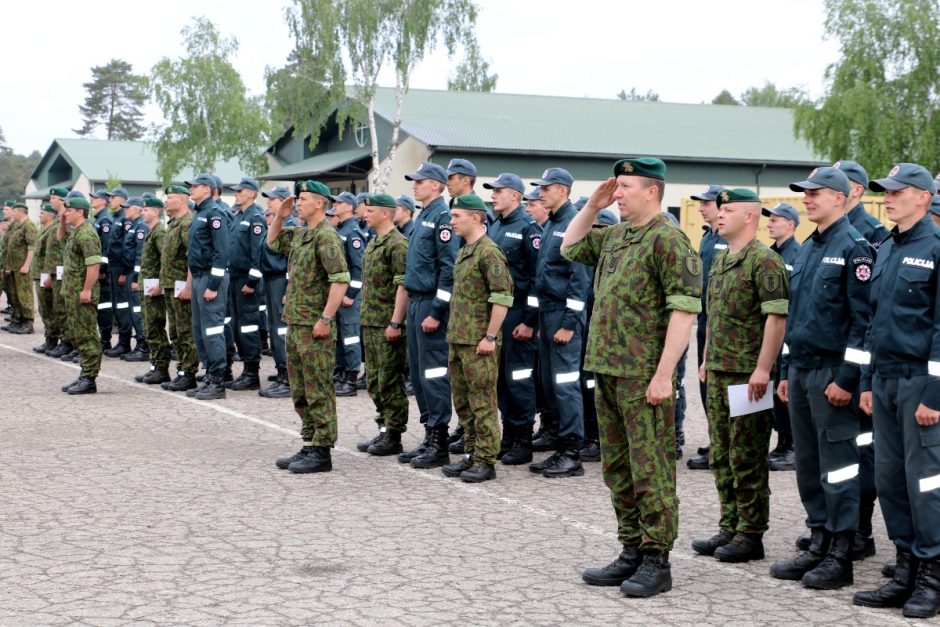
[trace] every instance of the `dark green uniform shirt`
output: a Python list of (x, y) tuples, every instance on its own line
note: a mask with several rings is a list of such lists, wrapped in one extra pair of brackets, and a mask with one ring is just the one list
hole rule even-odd
[(56, 217), (50, 225), (51, 235), (46, 242), (45, 258), (44, 265), (41, 272), (50, 274), (53, 281), (57, 280), (57, 267), (63, 265), (63, 253), (65, 244), (68, 240), (70, 234), (68, 229), (61, 240), (58, 239), (57, 232), (61, 217)]
[[(75, 299), (83, 289), (87, 267), (100, 264), (101, 258), (101, 250), (100, 239), (93, 225), (86, 220), (71, 233), (66, 244), (64, 254), (64, 273), (63, 294)], [(94, 300), (97, 301), (98, 286), (97, 281), (94, 286)]]
[(595, 300), (585, 354), (584, 370), (616, 377), (650, 379), (655, 372), (663, 351), (668, 323), (673, 309), (693, 313), (701, 312), (702, 260), (693, 250), (688, 237), (660, 213), (645, 225), (636, 228), (627, 222), (601, 229), (591, 229), (583, 239), (573, 246), (563, 248), (562, 254), (570, 260), (596, 267), (594, 281)]
[(4, 268), (11, 271), (18, 272), (26, 260), (29, 251), (34, 250), (38, 234), (36, 226), (31, 220), (27, 219), (19, 223), (14, 222), (11, 226), (7, 236), (4, 258)]
[(450, 305), (450, 320), (448, 324), (447, 341), (454, 344), (476, 345), (486, 334), (493, 303), (511, 308), (514, 302), (513, 293), (514, 289), (504, 253), (488, 236), (484, 235), (476, 241), (460, 249), (455, 260), (453, 272), (454, 281), (453, 294)]
[(406, 265), (408, 239), (394, 227), (389, 233), (369, 240), (362, 261), (362, 276), (363, 280), (360, 324), (364, 326), (377, 327), (384, 327), (388, 325), (393, 315), (397, 285), (403, 285)]
[(45, 259), (49, 236), (55, 238), (57, 225), (53, 222), (46, 226), (40, 228), (37, 238), (35, 248), (35, 252), (30, 272), (32, 278), (37, 280), (41, 278), (41, 274), (45, 272), (46, 259)]
[(138, 291), (142, 293), (146, 296), (150, 296), (144, 290), (143, 284), (145, 279), (159, 279), (162, 267), (161, 259), (163, 250), (165, 246), (166, 229), (161, 222), (157, 222), (157, 224), (147, 232), (142, 249), (140, 263), (140, 270), (138, 274)]
[[(313, 228), (299, 227), (289, 227), (282, 229), (270, 247), (274, 252), (288, 255), (288, 285), (284, 310), (282, 318), (287, 324), (313, 326), (320, 317), (328, 299), (331, 283), (348, 283), (350, 278), (341, 239), (325, 219)], [(331, 337), (335, 337), (335, 328), (331, 327)]]
[(727, 249), (720, 251), (713, 260), (708, 281), (707, 307), (709, 336), (705, 366), (706, 370), (736, 373), (750, 373), (755, 369), (761, 347), (766, 317), (770, 314), (786, 316), (788, 311), (789, 275), (782, 258), (760, 241), (754, 239), (738, 252), (732, 253)]
[(188, 254), (190, 225), (192, 221), (192, 214), (188, 211), (179, 218), (170, 221), (164, 238), (159, 277), (161, 289), (175, 289), (175, 281), (185, 281), (188, 273)]

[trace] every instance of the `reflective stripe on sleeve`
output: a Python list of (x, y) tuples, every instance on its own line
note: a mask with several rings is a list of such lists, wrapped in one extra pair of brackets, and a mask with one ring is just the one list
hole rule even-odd
[(448, 371), (447, 367), (441, 367), (439, 368), (425, 369), (425, 378), (430, 379), (439, 378), (447, 375)]
[(101, 256), (101, 262), (102, 264), (106, 264), (110, 262), (109, 261), (108, 257), (104, 256)]
[(139, 273), (141, 270), (141, 266), (139, 265), (135, 265), (133, 271), (137, 273)]
[(258, 270), (254, 269), (250, 269), (248, 275), (257, 278), (262, 278), (262, 273)]
[(223, 277), (225, 273), (225, 269), (223, 267), (222, 269), (213, 267), (211, 269), (211, 274), (212, 276)]
[(940, 376), (940, 362), (932, 361), (928, 361), (928, 374), (932, 376)]
[(209, 336), (221, 334), (224, 332), (224, 325), (220, 326), (205, 328), (205, 335)]
[(512, 370), (511, 375), (512, 380), (521, 380), (530, 378), (533, 372), (533, 369), (522, 369), (518, 370)]
[(452, 293), (441, 289), (438, 289), (436, 293), (436, 297), (441, 300), (445, 302), (450, 302)]
[(240, 333), (250, 333), (259, 331), (259, 325), (246, 325), (240, 327)]
[(533, 296), (528, 296), (527, 299), (527, 305), (530, 307), (538, 308), (539, 306), (539, 301), (537, 297)]
[(277, 330), (277, 334), (281, 336), (286, 335), (287, 331), (287, 327), (279, 327)]
[(586, 387), (587, 389), (591, 389), (595, 388), (596, 384), (596, 380), (594, 379), (588, 379), (586, 382)]
[(120, 302), (116, 304), (116, 308), (119, 309), (126, 309), (130, 306), (128, 302)]
[(141, 311), (141, 307), (139, 306), (133, 306), (132, 308), (132, 312), (135, 313), (140, 313)]
[(259, 312), (264, 312), (267, 310), (267, 306), (264, 304), (263, 304), (259, 306)]
[(363, 285), (362, 281), (355, 280), (351, 280), (349, 283), (349, 287), (356, 289), (360, 289), (364, 286)]
[(849, 347), (847, 347), (845, 353), (845, 361), (860, 365), (869, 365), (871, 360), (871, 356), (869, 352)]
[(582, 301), (571, 299), (566, 299), (566, 307), (571, 310), (580, 312), (584, 310), (585, 306), (584, 300)]

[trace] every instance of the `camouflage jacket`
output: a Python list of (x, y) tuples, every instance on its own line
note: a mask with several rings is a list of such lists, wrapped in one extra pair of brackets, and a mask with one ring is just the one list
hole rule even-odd
[(181, 217), (170, 221), (164, 237), (159, 276), (161, 289), (173, 289), (176, 281), (185, 281), (188, 273), (188, 253), (190, 225), (192, 221), (192, 213), (188, 211)]
[(57, 236), (57, 232), (61, 217), (56, 217), (49, 226), (51, 234), (46, 241), (46, 247), (44, 257), (44, 265), (41, 272), (50, 274), (53, 280), (56, 280), (56, 268), (63, 265), (63, 259), (64, 247), (69, 237), (68, 230), (64, 236), (60, 241)]
[[(93, 224), (86, 220), (69, 235), (64, 252), (64, 276), (62, 289), (64, 294), (69, 298), (77, 298), (84, 285), (87, 267), (100, 264), (101, 254), (101, 243)], [(94, 288), (95, 295), (93, 300), (97, 301), (98, 283), (96, 282)]]
[(781, 257), (755, 238), (738, 252), (732, 254), (728, 248), (715, 255), (710, 271), (707, 299), (708, 329), (709, 335), (705, 366), (706, 370), (737, 373), (751, 373), (756, 366), (761, 347), (766, 317), (769, 313), (786, 317), (789, 304), (789, 274)]
[(454, 289), (450, 307), (450, 319), (448, 325), (447, 339), (448, 343), (475, 345), (486, 335), (493, 303), (511, 308), (514, 302), (513, 293), (514, 289), (504, 253), (488, 236), (483, 235), (476, 241), (461, 248), (457, 255), (454, 266)]
[(386, 327), (391, 320), (398, 285), (403, 285), (406, 265), (408, 239), (394, 227), (388, 234), (369, 240), (362, 261), (361, 319), (359, 323), (363, 326)]
[(143, 284), (145, 279), (156, 279), (160, 277), (162, 266), (161, 260), (163, 251), (165, 246), (166, 230), (161, 221), (147, 232), (142, 249), (140, 261), (140, 270), (138, 274), (138, 291), (144, 293)]
[[(341, 240), (328, 221), (324, 220), (313, 228), (299, 227), (289, 227), (282, 229), (270, 247), (274, 252), (288, 255), (288, 284), (283, 319), (287, 324), (313, 326), (321, 316), (327, 301), (331, 283), (348, 283), (350, 278)], [(335, 327), (331, 327), (331, 337), (335, 337)]]
[(591, 229), (582, 241), (563, 249), (563, 254), (573, 261), (596, 266), (594, 281), (595, 302), (585, 351), (584, 370), (624, 378), (650, 379), (656, 371), (663, 349), (672, 309), (698, 314), (701, 309), (700, 295), (702, 278), (702, 260), (692, 249), (688, 237), (660, 213), (644, 226), (634, 227), (627, 222), (601, 229)]
[(21, 222), (12, 224), (7, 235), (4, 257), (4, 269), (18, 272), (27, 259), (28, 251), (34, 250), (38, 234), (35, 223), (28, 219)]
[(38, 280), (45, 271), (46, 259), (45, 259), (48, 243), (48, 239), (56, 237), (56, 230), (57, 224), (54, 222), (46, 226), (40, 228), (37, 238), (35, 248), (35, 253), (30, 272), (31, 278)]

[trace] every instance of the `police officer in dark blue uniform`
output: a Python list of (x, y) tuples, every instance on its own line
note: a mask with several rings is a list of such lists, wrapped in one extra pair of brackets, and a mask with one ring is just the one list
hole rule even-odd
[[(699, 252), (703, 264), (702, 281), (702, 310), (697, 316), (697, 364), (701, 368), (707, 325), (706, 301), (708, 278), (711, 265), (718, 252), (727, 248), (727, 242), (717, 232), (718, 209), (716, 199), (724, 188), (720, 185), (711, 184), (700, 194), (691, 196), (691, 199), (699, 202), (699, 211), (706, 224), (702, 227), (704, 232), (700, 243)], [(709, 469), (708, 446), (699, 448), (697, 456), (690, 457), (687, 461), (687, 465), (691, 470)], [(685, 444), (684, 432), (677, 423), (677, 447)], [(699, 386), (701, 399), (706, 399), (706, 384), (700, 381)]]
[(226, 307), (228, 300), (229, 275), (226, 270), (229, 258), (229, 231), (224, 213), (211, 196), (215, 180), (209, 174), (200, 174), (191, 181), (186, 181), (196, 212), (190, 225), (189, 254), (188, 258), (192, 289), (192, 313), (193, 333), (199, 354), (205, 361), (206, 375), (199, 388), (187, 391), (187, 395), (202, 400), (225, 398), (224, 377), (227, 365), (226, 357), (225, 324)]
[(535, 366), (537, 358), (538, 342), (536, 335), (538, 326), (538, 309), (530, 304), (529, 299), (533, 289), (542, 233), (535, 221), (526, 213), (521, 201), (526, 188), (520, 177), (511, 173), (502, 173), (491, 183), (483, 183), (484, 188), (493, 190), (492, 199), (495, 218), (487, 234), (504, 252), (514, 288), (514, 303), (507, 313), (502, 326), (503, 335), (497, 384), (497, 396), (503, 424), (502, 439), (499, 456), (503, 464), (515, 465), (532, 462), (532, 438), (535, 415)]
[(397, 205), (394, 218), (394, 222), (399, 231), (409, 240), (414, 229), (414, 222), (413, 218), (415, 210), (415, 204), (412, 198), (405, 195), (401, 195), (396, 198)]
[(134, 287), (137, 282), (140, 269), (140, 264), (144, 241), (149, 230), (145, 223), (141, 214), (144, 201), (143, 197), (135, 197), (122, 204), (125, 211), (123, 246), (121, 264), (124, 270), (125, 285), (129, 291), (129, 299), (131, 314), (131, 323), (137, 340), (134, 350), (121, 356), (122, 360), (134, 362), (143, 362), (149, 360), (149, 348), (147, 344), (143, 329), (140, 300), (140, 292)]
[(113, 307), (114, 319), (118, 328), (118, 343), (109, 350), (103, 351), (105, 356), (117, 358), (131, 351), (132, 324), (131, 319), (129, 285), (119, 283), (119, 279), (126, 271), (121, 262), (123, 254), (123, 242), (126, 229), (122, 204), (129, 199), (129, 195), (125, 188), (120, 187), (110, 191), (109, 205), (112, 213), (111, 237), (107, 251), (102, 248), (102, 254), (109, 259), (109, 283)]
[(877, 590), (855, 593), (853, 603), (870, 607), (903, 607), (903, 616), (913, 618), (935, 617), (940, 607), (940, 420), (940, 289), (940, 235), (927, 211), (936, 188), (929, 172), (917, 164), (901, 163), (894, 166), (887, 177), (870, 182), (871, 190), (886, 193), (886, 212), (896, 226), (880, 249), (871, 282), (872, 321), (864, 346), (871, 356), (861, 384), (864, 391), (860, 403), (862, 410), (873, 415), (876, 450), (876, 479), (878, 495), (889, 536), (897, 547), (894, 578)]
[(101, 189), (90, 194), (92, 208), (97, 211), (94, 216), (94, 226), (101, 242), (102, 260), (99, 269), (99, 300), (97, 317), (102, 351), (110, 350), (113, 325), (113, 306), (108, 272), (109, 260), (107, 253), (109, 249), (113, 219), (108, 207), (108, 203), (111, 195), (107, 190)]
[(452, 413), (451, 394), (448, 370), (448, 346), (446, 337), (453, 286), (453, 267), (457, 245), (450, 222), (450, 211), (442, 196), (448, 177), (441, 166), (424, 161), (416, 172), (405, 176), (406, 180), (413, 181), (414, 198), (424, 205), (409, 243), (404, 284), (409, 296), (406, 324), (410, 373), (422, 421), (426, 423), (426, 435), (423, 443), (413, 450), (399, 455), (399, 461), (420, 468), (438, 467), (448, 463), (448, 426)]
[(543, 415), (558, 423), (558, 440), (555, 453), (543, 461), (529, 466), (530, 471), (549, 477), (583, 476), (580, 452), (584, 440), (583, 405), (580, 384), (581, 345), (583, 340), (586, 302), (590, 281), (590, 268), (570, 261), (561, 256), (561, 244), (565, 230), (577, 212), (569, 199), (573, 177), (563, 168), (548, 168), (534, 185), (541, 185), (540, 198), (551, 214), (543, 230), (536, 270), (534, 292), (539, 310), (539, 370), (545, 407)]
[[(935, 194), (931, 202), (929, 209), (929, 214), (935, 225), (940, 227), (940, 194)], [(940, 190), (940, 175), (935, 180), (935, 184)]]
[[(288, 379), (285, 342), (287, 327), (282, 318), (284, 305), (283, 300), (286, 293), (288, 256), (272, 251), (265, 241), (262, 251), (261, 266), (266, 312), (270, 334), (272, 356), (275, 362), (276, 372), (272, 380), (272, 385), (259, 391), (259, 395), (268, 398), (290, 398), (290, 388)], [(284, 199), (293, 195), (287, 187), (279, 186), (261, 194), (268, 199), (268, 205), (264, 216), (267, 224), (271, 222)], [(283, 222), (283, 227), (298, 226), (297, 222), (292, 215)]]
[(366, 242), (365, 233), (359, 229), (359, 220), (352, 214), (358, 203), (357, 197), (348, 191), (330, 198), (333, 202), (326, 214), (334, 225), (343, 243), (350, 279), (344, 298), (336, 314), (336, 327), (337, 331), (335, 392), (336, 396), (357, 396), (357, 381), (362, 360), (362, 351), (360, 330), (360, 315), (362, 279), (362, 261)]
[(876, 218), (867, 212), (861, 200), (869, 185), (869, 178), (866, 170), (858, 163), (848, 160), (840, 160), (832, 165), (844, 172), (850, 181), (851, 191), (848, 202), (848, 217), (851, 224), (872, 246), (876, 251), (890, 234), (887, 228)]
[[(778, 203), (775, 207), (762, 209), (762, 214), (768, 218), (767, 227), (768, 235), (774, 242), (770, 249), (780, 255), (784, 262), (787, 272), (792, 272), (793, 265), (802, 247), (795, 237), (795, 230), (800, 220), (798, 211), (787, 203)], [(776, 471), (795, 471), (795, 456), (788, 406), (774, 394), (774, 429), (777, 433), (777, 445), (768, 455), (770, 469)], [(777, 359), (774, 388), (778, 385), (782, 362), (782, 353)], [(807, 547), (810, 536), (806, 536)]]
[(267, 226), (261, 209), (255, 202), (260, 189), (257, 180), (247, 177), (228, 188), (235, 192), (235, 203), (230, 209), (228, 273), (229, 271), (228, 313), (231, 318), (229, 325), (234, 347), (227, 347), (229, 352), (236, 346), (243, 363), (243, 370), (239, 377), (224, 384), (226, 388), (238, 391), (260, 389), (261, 329), (263, 296), (262, 273), (262, 252), (266, 245)]
[(807, 588), (836, 589), (854, 583), (851, 550), (858, 522), (859, 494), (858, 419), (856, 413), (860, 367), (869, 360), (863, 342), (870, 319), (869, 290), (874, 250), (851, 224), (844, 212), (850, 189), (848, 177), (836, 167), (814, 168), (807, 180), (791, 184), (791, 190), (804, 192), (808, 219), (818, 225), (793, 264), (790, 287), (790, 304), (785, 340), (789, 352), (784, 357), (778, 392), (780, 399), (789, 403), (796, 458), (797, 483), (811, 535), (810, 547), (791, 560), (773, 564), (771, 574), (778, 579), (801, 580)]

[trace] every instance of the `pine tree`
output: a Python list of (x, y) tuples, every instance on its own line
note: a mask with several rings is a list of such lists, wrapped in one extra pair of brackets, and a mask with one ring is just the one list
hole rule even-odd
[(92, 135), (100, 124), (105, 127), (107, 140), (137, 140), (144, 134), (145, 128), (141, 123), (143, 115), (141, 110), (147, 100), (148, 80), (145, 76), (133, 75), (132, 65), (122, 60), (113, 59), (106, 65), (92, 67), (92, 80), (84, 85), (88, 94), (83, 105), (79, 106), (83, 122), (83, 128), (74, 130), (78, 135), (85, 136)]

